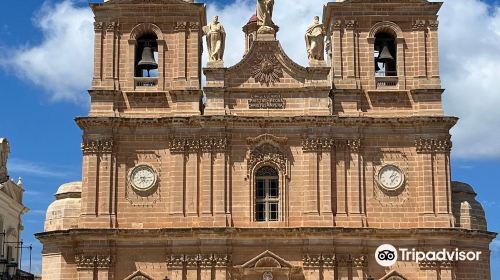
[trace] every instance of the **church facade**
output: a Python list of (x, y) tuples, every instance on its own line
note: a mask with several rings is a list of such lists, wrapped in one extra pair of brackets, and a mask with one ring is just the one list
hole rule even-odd
[[(419, 280), (490, 279), (490, 244), (496, 235), (488, 231), (483, 210), (469, 184), (452, 182), (450, 167), (451, 138), (449, 132), (459, 119), (443, 115), (438, 58), (438, 12), (442, 4), (423, 0), (350, 0), (325, 4), (322, 20), (316, 18), (305, 33), (309, 67), (298, 65), (287, 56), (276, 37), (279, 27), (272, 20), (273, 1), (257, 0), (257, 12), (243, 28), (246, 44), (245, 56), (235, 66), (225, 67), (223, 61), (224, 52), (231, 52), (231, 40), (225, 36), (222, 19), (207, 23), (205, 5), (181, 0), (112, 0), (91, 6), (95, 17), (95, 63), (89, 115), (75, 120), (83, 132), (83, 181), (62, 185), (47, 212), (45, 231), (36, 235), (43, 244), (43, 280), (118, 280), (286, 280), (360, 280), (364, 279)], [(375, 254), (381, 244), (424, 251), (455, 250), (481, 252), (481, 259), (474, 261), (400, 260), (387, 267), (378, 264)], [(210, 63), (202, 68), (202, 40), (207, 36)], [(304, 36), (298, 35), (297, 42), (304, 42)], [(207, 79), (202, 88), (202, 73)]]

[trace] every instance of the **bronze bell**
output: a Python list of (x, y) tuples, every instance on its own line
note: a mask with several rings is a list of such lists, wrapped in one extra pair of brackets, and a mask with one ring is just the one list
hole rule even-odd
[(386, 63), (388, 63), (394, 61), (394, 57), (391, 54), (387, 45), (384, 45), (384, 46), (382, 49), (378, 58), (378, 61), (385, 64)]
[(142, 57), (138, 64), (138, 68), (142, 70), (147, 70), (148, 72), (148, 77), (150, 76), (149, 71), (158, 68), (158, 65), (155, 60), (152, 48), (148, 46), (144, 46), (142, 54)]

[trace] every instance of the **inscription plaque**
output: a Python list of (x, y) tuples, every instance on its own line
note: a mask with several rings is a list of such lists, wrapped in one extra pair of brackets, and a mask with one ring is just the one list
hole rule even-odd
[(249, 109), (285, 109), (286, 107), (286, 100), (279, 94), (266, 94), (264, 95), (253, 95), (248, 101), (249, 105)]

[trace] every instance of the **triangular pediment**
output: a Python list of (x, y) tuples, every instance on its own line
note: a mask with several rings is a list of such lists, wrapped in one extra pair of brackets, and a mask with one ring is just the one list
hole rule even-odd
[(328, 76), (330, 69), (325, 63), (323, 67), (304, 67), (296, 63), (286, 55), (278, 40), (255, 40), (249, 51), (240, 62), (225, 71), (225, 84), (230, 88), (297, 88), (310, 87), (312, 78), (314, 81), (314, 86), (321, 87), (329, 87)]
[(21, 200), (21, 196), (20, 192), (22, 192), (22, 190), (15, 184), (11, 181), (9, 180), (1, 184), (0, 192), (1, 191), (3, 192), (14, 201), (21, 203), (20, 200)]
[(288, 268), (290, 269), (294, 267), (294, 266), (279, 256), (268, 250), (262, 253), (241, 266), (238, 267), (243, 268)]
[(137, 271), (135, 272), (123, 280), (153, 280), (153, 278), (145, 273), (141, 271)]
[(393, 270), (383, 277), (379, 279), (381, 280), (408, 280), (404, 276), (397, 272), (398, 271)]

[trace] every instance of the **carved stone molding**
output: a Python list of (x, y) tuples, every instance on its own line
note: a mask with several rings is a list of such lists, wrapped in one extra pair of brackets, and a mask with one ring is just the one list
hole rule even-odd
[(285, 137), (280, 137), (269, 134), (263, 134), (256, 137), (251, 137), (247, 138), (247, 143), (250, 145), (255, 146), (264, 143), (268, 142), (272, 142), (281, 145), (286, 145), (289, 138)]
[(278, 172), (279, 171), (283, 172), (284, 174), (288, 174), (288, 158), (283, 150), (269, 143), (265, 143), (255, 148), (250, 152), (250, 156), (247, 163), (248, 169), (248, 177), (250, 178), (251, 175), (256, 166), (260, 164), (270, 163), (274, 165), (279, 168)]
[(345, 23), (345, 28), (348, 30), (354, 30), (357, 26), (357, 21), (355, 20), (346, 20)]
[(88, 140), (84, 140), (82, 144), (81, 145), (82, 150), (84, 154), (103, 153), (112, 153), (113, 149), (114, 143), (113, 139), (109, 138), (111, 139)]
[(104, 26), (104, 23), (102, 22), (94, 22), (94, 30), (97, 31), (102, 31)]
[(352, 152), (359, 152), (361, 147), (361, 139), (339, 139), (331, 137), (320, 137), (318, 138), (304, 138), (302, 142), (303, 151), (308, 152), (315, 152), (330, 151), (334, 148), (346, 149)]
[(113, 32), (118, 30), (119, 28), (119, 24), (115, 22), (110, 22), (106, 24), (106, 31), (109, 32)]
[(424, 20), (416, 20), (413, 22), (412, 29), (415, 31), (420, 31), (425, 30), (426, 26), (426, 21)]
[(186, 153), (209, 152), (220, 152), (222, 153), (227, 151), (229, 146), (229, 139), (226, 137), (213, 137), (191, 138), (186, 138), (180, 137), (178, 138), (171, 138), (170, 143), (170, 148), (171, 152), (176, 153)]
[(184, 256), (182, 255), (172, 255), (168, 257), (166, 261), (168, 267), (173, 268), (177, 268), (175, 267), (182, 268), (184, 265)]
[(352, 259), (352, 263), (353, 267), (360, 268), (369, 266), (368, 265), (368, 260), (366, 256), (364, 255), (360, 255), (362, 256), (353, 257)]
[(416, 140), (415, 141), (415, 145), (418, 153), (448, 153), (451, 151), (452, 147), (452, 143), (450, 137), (446, 137), (444, 138), (420, 138)]
[(181, 21), (180, 22), (176, 22), (174, 26), (174, 30), (178, 32), (185, 31), (187, 31), (188, 23), (189, 22), (185, 22)]
[(428, 25), (430, 30), (433, 31), (437, 31), (439, 27), (439, 21), (437, 20), (430, 20)]
[(419, 263), (419, 267), (422, 269), (449, 269), (453, 268), (456, 264), (455, 262), (449, 261), (420, 261)]
[(261, 84), (264, 84), (268, 86), (273, 85), (278, 82), (279, 82), (281, 77), (283, 77), (283, 71), (280, 64), (274, 55), (260, 55), (255, 59), (253, 68), (251, 74), (255, 81)]
[(213, 258), (213, 262), (215, 266), (216, 267), (227, 267), (230, 263), (230, 259), (228, 255), (213, 255), (212, 260)]
[(75, 262), (77, 266), (77, 268), (84, 269), (92, 269), (96, 267), (99, 268), (108, 268), (112, 266), (112, 259), (110, 255), (94, 255), (79, 254), (75, 255)]
[(200, 23), (198, 22), (190, 22), (189, 25), (189, 29), (191, 32), (195, 32), (200, 30)]
[(343, 26), (343, 22), (340, 20), (336, 20), (332, 22), (332, 29), (335, 30), (341, 30)]
[(322, 259), (321, 255), (308, 255), (310, 254), (303, 256), (303, 264), (304, 268), (308, 269), (313, 268), (318, 268), (322, 266)]
[(166, 258), (166, 262), (167, 266), (171, 268), (182, 268), (186, 267), (191, 269), (199, 267), (204, 269), (211, 268), (224, 267), (228, 267), (231, 263), (229, 255), (219, 254), (212, 254), (208, 255), (196, 254), (194, 255), (172, 255)]

